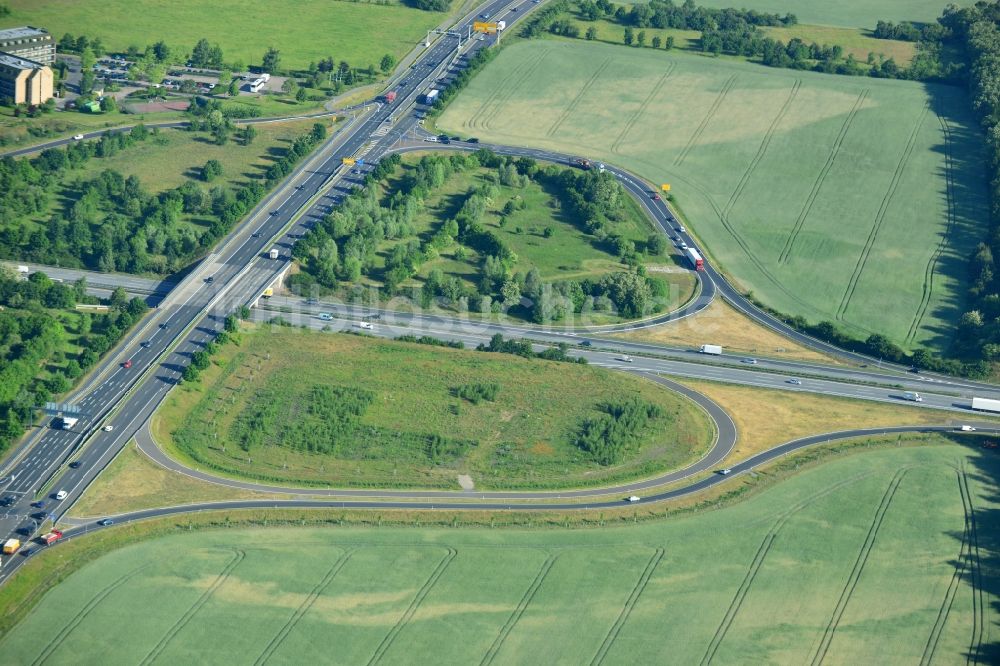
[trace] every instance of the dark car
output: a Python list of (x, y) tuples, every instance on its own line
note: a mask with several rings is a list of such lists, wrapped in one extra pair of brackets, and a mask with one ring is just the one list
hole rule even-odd
[(15, 499), (13, 496), (8, 496), (0, 500), (0, 506), (7, 507), (11, 506), (14, 503)]
[(475, 137), (472, 137), (467, 140), (467, 143), (471, 143), (476, 144), (474, 143), (479, 143), (479, 139)]
[(69, 464), (69, 468), (76, 469), (80, 468), (82, 463), (79, 461), (74, 461)]
[(580, 346), (585, 347), (591, 347), (593, 343), (589, 340), (584, 340), (580, 342)]
[(97, 524), (101, 526), (109, 526), (114, 524), (114, 521), (111, 519), (103, 519), (97, 522)]
[(31, 502), (31, 506), (35, 508), (41, 509), (45, 507), (45, 503), (46, 502), (42, 501)]
[(214, 276), (210, 276), (206, 278), (205, 277), (205, 282), (209, 284), (213, 283), (214, 281)]

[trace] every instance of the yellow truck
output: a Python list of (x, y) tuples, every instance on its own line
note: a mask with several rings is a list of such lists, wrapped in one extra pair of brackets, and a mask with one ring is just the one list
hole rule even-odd
[(12, 538), (6, 541), (3, 546), (3, 554), (8, 555), (12, 555), (16, 553), (19, 549), (21, 545), (20, 540)]

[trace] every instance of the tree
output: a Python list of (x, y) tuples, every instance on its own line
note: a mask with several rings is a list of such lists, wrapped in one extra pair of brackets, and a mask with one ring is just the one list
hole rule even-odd
[(115, 98), (111, 95), (105, 95), (100, 104), (102, 112), (110, 113), (119, 111), (117, 105)]
[(252, 144), (257, 135), (257, 131), (255, 127), (251, 125), (246, 125), (242, 131), (241, 137), (243, 144), (247, 146)]
[(224, 327), (226, 331), (230, 333), (237, 332), (239, 329), (239, 324), (236, 315), (230, 313), (225, 319)]
[(191, 382), (196, 381), (199, 377), (199, 371), (192, 365), (187, 365), (182, 374), (182, 381), (187, 382)]
[(597, 39), (597, 31), (596, 27), (591, 26), (587, 30), (585, 36), (586, 40), (592, 41)]
[(675, 44), (675, 39), (672, 35), (665, 38), (664, 47), (665, 50), (670, 50), (674, 48)]
[(646, 31), (642, 30), (637, 33), (637, 43), (638, 47), (644, 47), (646, 40)]
[(649, 235), (646, 244), (646, 253), (652, 256), (662, 255), (667, 246), (666, 239), (662, 234), (656, 233)]
[(382, 58), (380, 62), (380, 70), (385, 74), (391, 72), (396, 63), (395, 57), (390, 54), (385, 54)]
[(654, 36), (652, 39), (651, 44), (652, 48), (657, 49), (661, 48), (662, 42), (661, 38), (658, 36)]
[(296, 102), (302, 103), (308, 100), (308, 94), (306, 88), (299, 88), (295, 96)]
[(282, 84), (282, 91), (289, 95), (294, 96), (298, 92), (299, 88), (298, 82), (292, 77), (288, 77)]
[(503, 285), (500, 292), (504, 303), (507, 305), (513, 305), (519, 303), (521, 294), (520, 285), (514, 280), (508, 280)]
[(634, 35), (634, 31), (631, 27), (627, 27), (624, 31), (624, 35), (623, 40), (625, 45), (630, 46), (634, 43), (635, 38)]
[(158, 62), (163, 63), (169, 60), (171, 53), (170, 49), (162, 40), (153, 45), (152, 50), (154, 56)]
[(265, 54), (262, 63), (262, 69), (266, 72), (273, 74), (278, 72), (280, 68), (280, 51), (270, 46)]
[(239, 79), (233, 79), (230, 83), (228, 87), (227, 94), (231, 97), (238, 96), (240, 88), (240, 83)]
[(218, 160), (212, 159), (207, 161), (201, 170), (201, 179), (206, 182), (210, 182), (223, 175), (223, 168), (221, 164)]

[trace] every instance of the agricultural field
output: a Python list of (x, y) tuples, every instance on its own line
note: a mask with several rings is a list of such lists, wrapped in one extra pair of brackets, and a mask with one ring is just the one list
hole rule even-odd
[[(154, 433), (167, 451), (193, 466), (231, 476), (298, 485), (457, 488), (459, 475), (467, 475), (476, 488), (557, 487), (601, 484), (683, 466), (707, 451), (713, 436), (711, 422), (696, 405), (650, 382), (628, 375), (576, 364), (343, 335), (312, 333), (280, 327), (265, 327), (222, 349), (217, 362), (199, 380), (171, 393), (154, 419)], [(600, 421), (611, 407), (634, 400), (660, 412), (635, 428), (618, 460), (605, 460), (577, 442), (586, 421)]]
[(161, 40), (176, 52), (188, 53), (201, 36), (221, 46), (227, 62), (259, 63), (268, 47), (278, 48), (284, 68), (305, 69), (310, 62), (331, 56), (358, 66), (377, 65), (384, 54), (389, 53), (399, 59), (407, 53), (427, 31), (443, 21), (445, 14), (412, 9), (394, 0), (377, 4), (369, 2), (329, 2), (325, 0), (277, 0), (256, 6), (252, 12), (242, 0), (221, 0), (212, 3), (210, 12), (200, 0), (179, 0), (167, 3), (156, 0), (89, 0), (68, 3), (60, 0), (7, 0), (12, 13), (3, 19), (0, 28), (28, 24), (46, 28), (58, 39), (65, 33), (100, 38), (107, 49), (121, 52), (131, 45), (143, 47)]
[[(969, 657), (981, 663), (996, 662), (995, 550), (997, 457), (994, 450), (951, 444), (890, 448), (840, 458), (805, 470), (743, 502), (721, 509), (631, 525), (586, 529), (488, 529), (484, 527), (283, 527), (185, 531), (128, 545), (89, 562), (44, 596), (21, 593), (38, 605), (0, 641), (0, 649), (10, 663), (153, 662), (238, 663), (336, 661), (340, 663), (699, 663), (957, 663)], [(0, 590), (2, 606), (11, 608), (15, 585)], [(59, 548), (41, 559), (58, 557)]]
[(940, 0), (879, 0), (875, 2), (868, 0), (841, 0), (837, 2), (822, 0), (742, 0), (738, 3), (731, 0), (695, 0), (698, 6), (722, 9), (735, 6), (764, 12), (781, 14), (792, 13), (804, 24), (866, 28), (873, 28), (878, 20), (894, 21), (931, 22), (936, 20), (947, 3)]
[(908, 349), (923, 345), (942, 350), (950, 344), (953, 325), (962, 312), (968, 256), (985, 233), (987, 206), (982, 171), (982, 141), (961, 89), (943, 86), (772, 69), (730, 60), (585, 43), (543, 40), (510, 46), (475, 79), (438, 120), (441, 127), (495, 141), (555, 149), (609, 161), (635, 171), (653, 183), (671, 183), (676, 202), (714, 264), (770, 307), (814, 321), (830, 320), (861, 338), (878, 331)]

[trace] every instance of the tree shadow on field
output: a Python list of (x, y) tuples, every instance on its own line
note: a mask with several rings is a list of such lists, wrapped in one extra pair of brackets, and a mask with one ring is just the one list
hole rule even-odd
[[(962, 583), (951, 602), (941, 608), (947, 612), (952, 606), (965, 608), (969, 607), (969, 596), (974, 610), (974, 626), (965, 635), (970, 636), (965, 655), (969, 663), (1000, 663), (1000, 638), (997, 634), (997, 617), (1000, 612), (1000, 436), (965, 436), (954, 434), (948, 437), (972, 452), (966, 459), (972, 465), (959, 471), (959, 490), (965, 495), (963, 502), (966, 513), (965, 529), (951, 533), (958, 545), (959, 556), (951, 561)], [(964, 628), (952, 628), (952, 634), (961, 634)], [(936, 658), (943, 663), (948, 659), (940, 653)]]
[[(922, 332), (931, 334), (926, 341), (927, 346), (961, 355), (961, 350), (952, 348), (955, 336), (955, 324), (967, 308), (966, 292), (969, 285), (970, 258), (978, 244), (987, 238), (989, 229), (988, 178), (983, 166), (986, 162), (985, 138), (971, 111), (971, 103), (964, 89), (942, 84), (925, 84), (931, 108), (941, 126), (941, 141), (931, 148), (941, 159), (934, 184), (943, 210), (948, 211), (947, 228), (938, 238), (944, 243), (933, 267), (935, 280), (930, 284), (940, 291), (941, 276), (945, 276), (960, 287), (946, 299), (937, 298), (935, 307), (926, 313), (920, 327)], [(945, 323), (927, 323), (932, 320)], [(921, 275), (913, 278), (924, 280)]]

